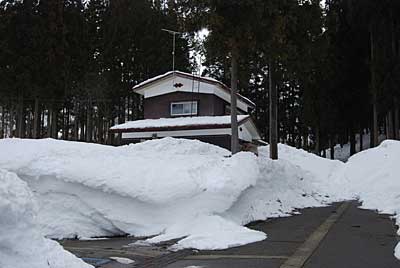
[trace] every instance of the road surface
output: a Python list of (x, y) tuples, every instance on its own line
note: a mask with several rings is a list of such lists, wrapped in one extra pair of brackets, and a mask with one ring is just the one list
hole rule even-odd
[[(394, 257), (393, 251), (398, 239), (395, 226), (389, 215), (380, 215), (372, 211), (358, 209), (359, 204), (355, 201), (335, 204), (329, 207), (305, 209), (301, 211), (301, 215), (252, 223), (247, 227), (267, 233), (269, 239), (247, 245), (226, 250), (214, 251), (199, 251), (187, 250), (176, 252), (171, 252), (167, 249), (174, 241), (168, 242), (154, 246), (128, 246), (138, 240), (133, 238), (115, 238), (107, 240), (83, 241), (69, 240), (60, 242), (68, 250), (101, 268), (127, 268), (131, 267), (140, 268), (160, 267), (171, 268), (184, 268), (192, 266), (206, 268), (267, 268), (400, 268), (400, 261)], [(135, 264), (125, 265), (109, 260), (108, 257), (123, 257), (135, 260)]]

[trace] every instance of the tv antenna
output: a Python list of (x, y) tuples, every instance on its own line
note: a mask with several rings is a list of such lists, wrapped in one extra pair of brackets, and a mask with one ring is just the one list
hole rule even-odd
[(165, 29), (161, 29), (161, 30), (166, 32), (172, 35), (173, 37), (173, 49), (172, 54), (173, 58), (172, 67), (173, 75), (175, 72), (175, 56), (176, 40), (176, 35), (178, 35), (182, 33), (180, 32), (179, 32), (171, 30)]

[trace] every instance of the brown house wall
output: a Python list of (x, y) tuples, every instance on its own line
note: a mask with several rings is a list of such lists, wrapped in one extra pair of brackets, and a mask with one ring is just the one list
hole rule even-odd
[(226, 102), (215, 95), (209, 94), (190, 93), (184, 92), (175, 92), (173, 93), (167, 94), (150, 98), (144, 99), (144, 119), (150, 119), (167, 118), (171, 117), (170, 112), (170, 106), (171, 102), (192, 101), (198, 101), (198, 108), (199, 116), (220, 116), (225, 114), (225, 108)]

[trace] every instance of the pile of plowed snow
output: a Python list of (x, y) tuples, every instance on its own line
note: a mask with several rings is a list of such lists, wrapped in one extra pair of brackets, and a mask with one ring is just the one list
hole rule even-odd
[[(173, 248), (221, 249), (266, 239), (266, 234), (243, 227), (249, 222), (274, 217), (289, 216), (301, 208), (324, 206), (332, 202), (358, 198), (363, 202), (363, 207), (397, 215), (400, 211), (400, 164), (400, 142), (387, 141), (377, 148), (357, 154), (346, 163), (324, 159), (304, 151), (283, 145), (279, 146), (280, 161), (271, 161), (268, 156), (268, 147), (260, 148), (260, 156), (242, 152), (231, 157), (227, 150), (194, 140), (166, 138), (127, 146), (118, 147), (52, 140), (26, 140), (12, 139), (0, 140), (0, 167), (16, 173), (32, 190), (38, 205), (37, 221), (43, 233), (52, 238), (81, 238), (127, 234), (138, 236), (154, 236), (147, 242), (154, 243), (172, 239), (179, 239)], [(400, 216), (396, 216), (399, 224)]]
[[(118, 147), (52, 140), (30, 140), (8, 139), (0, 141), (0, 167), (14, 172), (27, 183), (34, 193), (39, 205), (38, 220), (43, 232), (50, 238), (80, 238), (126, 234), (141, 236), (155, 236), (148, 242), (156, 242), (182, 237), (173, 248), (221, 249), (266, 239), (266, 234), (242, 226), (247, 223), (254, 220), (290, 215), (298, 208), (323, 205), (336, 200), (330, 197), (320, 182), (328, 179), (323, 172), (315, 173), (305, 170), (299, 165), (292, 164), (289, 160), (273, 161), (269, 160), (264, 147), (259, 158), (250, 153), (240, 153), (230, 157), (228, 151), (212, 145), (193, 140), (167, 138), (134, 145)], [(301, 158), (306, 158), (311, 155), (303, 152)]]
[(35, 222), (36, 206), (33, 196), (26, 183), (22, 181), (14, 174), (0, 169), (0, 267), (5, 268), (41, 268), (45, 267), (60, 268), (87, 268), (92, 267), (63, 249), (57, 242), (44, 238)]

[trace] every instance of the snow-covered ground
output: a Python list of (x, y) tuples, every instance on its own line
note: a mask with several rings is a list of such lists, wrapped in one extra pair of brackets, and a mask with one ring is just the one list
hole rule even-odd
[(35, 221), (37, 207), (32, 194), (26, 183), (21, 180), (13, 173), (0, 169), (0, 268), (41, 268), (45, 267), (60, 268), (87, 268), (92, 267), (63, 249), (57, 242), (44, 238)]
[(260, 157), (244, 152), (228, 157), (230, 153), (224, 149), (194, 140), (166, 138), (127, 146), (117, 147), (51, 140), (26, 140), (12, 139), (0, 140), (0, 167), (16, 173), (29, 187), (33, 192), (39, 208), (37, 220), (42, 232), (52, 238), (78, 237), (83, 239), (93, 237), (126, 234), (141, 236), (154, 236), (146, 242), (153, 243), (176, 238), (181, 238), (172, 248), (222, 249), (265, 239), (267, 235), (258, 231), (251, 230), (243, 226), (251, 221), (296, 214), (299, 208), (324, 206), (332, 202), (359, 197), (365, 207), (399, 215), (400, 207), (399, 196), (400, 184), (396, 177), (400, 172), (395, 164), (400, 158), (400, 142), (391, 141), (385, 142), (378, 148), (366, 151), (353, 157), (346, 163), (321, 158), (307, 152), (283, 145), (279, 146), (280, 160), (274, 162), (268, 158), (268, 147), (260, 147)]

